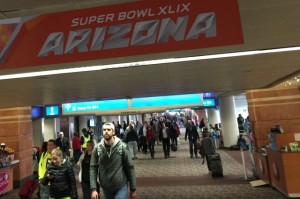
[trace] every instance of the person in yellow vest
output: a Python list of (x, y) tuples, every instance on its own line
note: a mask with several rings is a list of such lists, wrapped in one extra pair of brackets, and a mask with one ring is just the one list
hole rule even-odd
[(83, 128), (82, 130), (83, 136), (82, 134), (80, 142), (81, 144), (82, 150), (84, 151), (86, 150), (88, 141), (92, 140), (91, 139), (91, 135), (88, 133), (86, 128)]
[[(48, 166), (51, 162), (52, 161), (51, 157), (52, 158), (51, 154), (52, 150), (56, 148), (56, 141), (52, 139), (50, 139), (47, 144), (47, 151), (43, 152), (40, 157), (39, 166), (38, 168), (39, 180), (41, 182), (41, 181), (44, 177)], [(43, 185), (40, 182), (40, 198), (43, 199), (49, 199), (50, 195), (50, 190), (49, 185)]]

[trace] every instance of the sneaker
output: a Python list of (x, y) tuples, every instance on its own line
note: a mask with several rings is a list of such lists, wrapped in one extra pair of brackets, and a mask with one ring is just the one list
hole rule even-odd
[(166, 154), (165, 156), (165, 160), (167, 158)]
[(191, 155), (190, 158), (193, 159), (193, 155)]

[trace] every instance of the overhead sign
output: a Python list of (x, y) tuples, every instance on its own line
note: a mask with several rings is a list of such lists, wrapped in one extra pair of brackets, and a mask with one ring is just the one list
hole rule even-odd
[(63, 115), (67, 114), (86, 113), (95, 113), (99, 111), (104, 111), (118, 109), (127, 109), (128, 107), (128, 100), (126, 99), (119, 99), (117, 100), (113, 100), (97, 101), (85, 102), (71, 103), (63, 104)]
[(130, 101), (132, 101), (132, 108), (139, 108), (158, 107), (163, 107), (167, 108), (171, 107), (173, 108), (186, 107), (190, 106), (197, 105), (201, 106), (203, 103), (203, 95), (201, 94), (189, 94), (185, 95), (181, 95), (163, 96), (152, 97), (138, 98), (134, 98)]
[(99, 101), (84, 102), (72, 103), (67, 103), (62, 105), (63, 115), (77, 115), (84, 114), (107, 115), (135, 115), (144, 113), (157, 112), (163, 112), (171, 108), (185, 108), (195, 106), (203, 106), (203, 94), (187, 94), (185, 95), (159, 96), (155, 97), (136, 98), (130, 99), (107, 100)]
[(4, 69), (22, 67), (47, 65), (63, 63), (140, 55), (214, 47), (241, 44), (243, 43), (243, 35), (238, 4), (238, 0), (228, 0), (224, 1), (214, 0), (158, 0), (154, 1), (142, 1), (92, 8), (29, 17), (17, 18), (9, 21), (5, 20), (0, 20), (0, 33), (1, 37), (0, 50), (0, 68)]
[(45, 116), (47, 117), (51, 116), (50, 117), (60, 116), (60, 107), (56, 105), (54, 106), (45, 106)]
[(212, 107), (216, 106), (216, 103), (214, 98), (210, 98), (212, 99), (204, 99), (203, 102), (203, 106), (206, 107)]

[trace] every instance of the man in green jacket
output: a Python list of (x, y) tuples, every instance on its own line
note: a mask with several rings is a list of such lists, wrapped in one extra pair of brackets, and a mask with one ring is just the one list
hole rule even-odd
[(115, 126), (111, 123), (105, 123), (102, 128), (103, 130), (103, 138), (99, 144), (94, 148), (91, 159), (90, 168), (90, 182), (92, 194), (92, 199), (96, 199), (100, 198), (97, 192), (97, 178), (99, 176), (100, 184), (104, 192), (105, 198), (108, 199), (122, 198), (127, 199), (128, 197), (128, 181), (130, 188), (130, 198), (135, 199), (137, 195), (136, 188), (136, 180), (134, 167), (131, 155), (126, 144), (122, 142), (119, 138), (115, 136)]

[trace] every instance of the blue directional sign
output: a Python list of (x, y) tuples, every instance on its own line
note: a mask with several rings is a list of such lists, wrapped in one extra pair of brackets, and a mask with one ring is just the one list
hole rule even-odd
[(137, 98), (133, 98), (132, 101), (132, 108), (152, 107), (172, 107), (197, 104), (202, 105), (203, 101), (203, 99), (202, 94), (188, 94), (186, 95), (179, 95), (165, 96), (153, 97)]
[(215, 99), (213, 98), (209, 98), (211, 99), (204, 99), (203, 102), (203, 106), (206, 107), (211, 107), (216, 106)]
[(102, 111), (116, 109), (124, 109), (128, 108), (128, 100), (126, 99), (120, 99), (116, 100), (112, 100), (98, 101), (85, 102), (71, 103), (63, 104), (63, 112), (66, 113), (70, 113), (89, 112)]
[(56, 105), (54, 106), (45, 106), (45, 115), (47, 116), (51, 116), (49, 117), (54, 116), (59, 116), (60, 114), (60, 107)]

